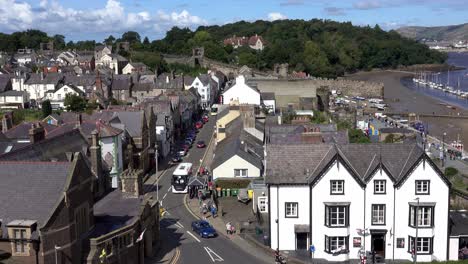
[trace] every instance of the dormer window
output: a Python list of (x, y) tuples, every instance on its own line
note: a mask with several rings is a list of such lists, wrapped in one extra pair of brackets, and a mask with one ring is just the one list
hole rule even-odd
[(30, 241), (32, 232), (36, 229), (37, 222), (33, 220), (14, 220), (7, 224), (8, 234), (9, 239), (10, 237), (11, 245), (11, 251), (13, 256), (30, 256), (30, 249), (32, 248), (31, 239)]

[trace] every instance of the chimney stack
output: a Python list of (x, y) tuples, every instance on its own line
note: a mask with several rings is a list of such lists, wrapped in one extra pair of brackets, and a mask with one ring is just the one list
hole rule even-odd
[(133, 146), (129, 143), (128, 148), (129, 162), (127, 170), (124, 171), (121, 176), (121, 191), (128, 196), (133, 197), (138, 197), (143, 194), (143, 170), (133, 168), (135, 167), (133, 159)]
[(76, 125), (76, 129), (77, 128), (81, 127), (82, 121), (82, 117), (81, 113), (78, 113), (76, 117), (77, 117)]
[(31, 128), (29, 131), (29, 135), (30, 143), (34, 144), (44, 139), (45, 139), (45, 131), (43, 127), (38, 124), (33, 123), (31, 126)]
[(97, 192), (98, 196), (100, 196), (107, 188), (106, 180), (104, 178), (102, 171), (101, 147), (99, 143), (99, 135), (97, 131), (95, 130), (94, 129), (91, 133), (91, 142), (90, 153), (91, 163), (92, 169), (96, 176), (98, 181)]

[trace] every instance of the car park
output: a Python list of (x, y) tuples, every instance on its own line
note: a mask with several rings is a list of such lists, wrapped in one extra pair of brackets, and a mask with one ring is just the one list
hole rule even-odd
[(197, 233), (200, 237), (205, 238), (216, 237), (217, 235), (216, 231), (207, 221), (203, 220), (199, 220), (197, 221), (193, 221), (191, 227), (192, 225), (192, 230)]

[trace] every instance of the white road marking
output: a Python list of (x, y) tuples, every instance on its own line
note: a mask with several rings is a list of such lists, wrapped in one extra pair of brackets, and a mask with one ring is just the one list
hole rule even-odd
[(220, 256), (211, 249), (208, 247), (204, 247), (205, 250), (210, 257), (213, 263), (214, 262), (218, 261), (223, 263), (224, 259), (220, 257)]
[(184, 227), (178, 220), (176, 223), (183, 228), (184, 228)]
[(173, 186), (169, 187), (167, 191), (169, 191), (167, 192), (171, 191), (172, 187)]
[(179, 222), (175, 222), (177, 223), (173, 224), (179, 228), (183, 228), (182, 224), (181, 226)]
[(163, 198), (162, 199), (164, 200), (166, 198), (167, 194), (168, 193), (164, 194)]
[(196, 241), (200, 243), (201, 242), (196, 236), (191, 233), (192, 232), (187, 231), (188, 234), (193, 237)]

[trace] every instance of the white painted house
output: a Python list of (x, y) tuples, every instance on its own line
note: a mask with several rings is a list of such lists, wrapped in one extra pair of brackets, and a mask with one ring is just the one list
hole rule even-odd
[(212, 81), (211, 75), (207, 74), (203, 74), (196, 77), (195, 78), (191, 85), (191, 87), (195, 88), (199, 94), (201, 98), (201, 105), (203, 109), (208, 109), (213, 103), (214, 97), (216, 93), (217, 89), (217, 84), (213, 79)]
[(20, 109), (24, 108), (25, 104), (27, 101), (26, 93), (21, 91), (20, 91), (11, 90), (0, 93), (0, 108)]
[(84, 96), (84, 92), (75, 86), (70, 84), (68, 84), (62, 86), (54, 91), (50, 91), (46, 92), (44, 99), (43, 97), (44, 100), (48, 99), (51, 103), (53, 109), (62, 109), (64, 108), (64, 104), (65, 98), (67, 94), (73, 94), (81, 96)]
[(213, 175), (213, 179), (222, 178), (254, 178), (263, 176), (263, 142), (250, 135), (244, 131), (239, 131), (242, 128), (233, 128), (239, 132), (235, 132), (216, 145), (212, 167)]
[(251, 104), (259, 106), (261, 103), (260, 93), (257, 89), (246, 84), (244, 76), (240, 75), (240, 76), (236, 77), (235, 83), (230, 87), (225, 90), (222, 95), (223, 99), (223, 104), (228, 104), (233, 101), (238, 101), (239, 104)]
[(61, 73), (51, 73), (45, 74), (41, 72), (36, 74), (34, 73), (29, 75), (23, 85), (23, 89), (27, 92), (29, 99), (31, 99), (39, 101), (44, 97), (46, 92), (55, 91), (63, 81), (64, 77)]
[(324, 144), (312, 145), (268, 145), (265, 164), (265, 180), (268, 186), (269, 215), (271, 248), (288, 251), (309, 251), (313, 245), (315, 259), (334, 261), (358, 260), (367, 251), (376, 251), (376, 260), (400, 260), (411, 261), (416, 230), (418, 231), (417, 261), (428, 262), (434, 260), (443, 261), (448, 259), (448, 223), (450, 183), (436, 166), (417, 145), (404, 144), (350, 144), (346, 145)]

